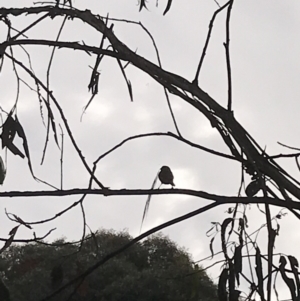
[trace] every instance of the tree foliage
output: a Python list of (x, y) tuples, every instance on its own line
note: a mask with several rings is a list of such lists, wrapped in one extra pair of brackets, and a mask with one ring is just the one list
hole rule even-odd
[[(216, 287), (203, 270), (193, 263), (189, 255), (168, 238), (159, 234), (149, 237), (144, 241), (136, 244), (99, 268), (81, 283), (74, 296), (74, 300), (120, 301), (149, 300), (172, 300), (211, 301), (216, 300)], [(84, 241), (78, 253), (76, 244), (68, 244), (62, 239), (51, 244), (42, 244), (32, 243), (25, 245), (12, 245), (1, 254), (1, 277), (4, 279), (11, 296), (11, 301), (35, 301), (41, 299), (80, 273), (84, 267), (89, 266), (121, 246), (129, 242), (133, 238), (127, 233), (100, 230), (92, 237)], [(75, 287), (71, 287), (68, 292), (53, 298), (53, 300), (63, 300)]]

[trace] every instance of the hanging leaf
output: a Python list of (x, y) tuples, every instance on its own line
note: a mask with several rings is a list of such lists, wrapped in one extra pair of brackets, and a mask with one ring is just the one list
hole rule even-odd
[(146, 0), (140, 0), (140, 6), (139, 10), (140, 12), (143, 8), (147, 9), (146, 4)]
[(24, 154), (13, 144), (13, 142), (16, 132), (16, 121), (10, 116), (12, 115), (8, 115), (8, 116), (2, 127), (2, 132), (0, 138), (1, 136), (2, 144), (2, 148), (6, 147), (8, 149), (15, 155), (19, 155), (20, 157), (25, 158)]
[(295, 284), (293, 280), (294, 279), (289, 278), (286, 273), (285, 267), (287, 263), (287, 262), (284, 256), (280, 256), (279, 263), (279, 270), (281, 274), (282, 278), (288, 287), (290, 291), (292, 300), (296, 300), (296, 289)]
[(235, 248), (234, 257), (234, 268), (235, 276), (239, 287), (240, 284), (239, 277), (239, 275), (242, 271), (242, 245), (240, 245)]
[(279, 235), (280, 226), (281, 225), (277, 224), (276, 233), (276, 235)]
[(239, 218), (239, 226), (238, 230), (242, 232), (243, 232), (243, 231), (245, 227), (244, 219), (243, 218)]
[(213, 246), (213, 242), (215, 238), (214, 236), (210, 241), (209, 247), (211, 252), (211, 259), (213, 259), (214, 255)]
[[(59, 145), (57, 135), (56, 125), (55, 123), (53, 114), (51, 109), (47, 112), (49, 112), (48, 117), (49, 115), (50, 120), (53, 133), (54, 137), (54, 139), (58, 147), (59, 147)], [(49, 107), (50, 109), (50, 106)]]
[(279, 301), (279, 295), (277, 290), (276, 285), (277, 276), (279, 272), (277, 271), (276, 271), (274, 279), (273, 287), (276, 297), (277, 301)]
[[(89, 106), (92, 102), (94, 98), (98, 93), (99, 89), (99, 80), (101, 73), (97, 70), (104, 56), (99, 54), (96, 59), (95, 65), (93, 68), (93, 69), (89, 85), (88, 86), (88, 90), (92, 92), (92, 95), (88, 102), (83, 109), (82, 117), (86, 111)], [(102, 38), (99, 49), (100, 48), (102, 50), (105, 37), (105, 33), (104, 33), (102, 37)], [(106, 19), (106, 23), (105, 25), (107, 26), (108, 20), (108, 16)], [(104, 27), (106, 32), (106, 28), (108, 27)], [(105, 48), (108, 49), (108, 48), (109, 47)]]
[(10, 236), (15, 236), (16, 233), (19, 227), (19, 225), (17, 226), (15, 226), (9, 233)]
[(25, 155), (12, 143), (8, 145), (7, 144), (7, 148), (15, 155), (19, 155), (23, 160), (25, 157)]
[(225, 234), (227, 226), (235, 220), (232, 218), (226, 218), (223, 222), (221, 226), (221, 236), (222, 250), (225, 256), (226, 258), (227, 256), (227, 252), (225, 238)]
[(239, 218), (239, 228), (238, 226), (239, 236), (238, 234), (239, 238), (239, 243), (242, 247), (243, 243), (243, 235), (245, 227), (244, 219), (243, 218)]
[(294, 269), (292, 268), (298, 269), (299, 265), (298, 261), (295, 257), (290, 255), (289, 257), (288, 255), (288, 258), (290, 262), (292, 269)]
[(32, 228), (29, 224), (25, 223), (22, 219), (14, 214), (13, 215), (16, 220), (17, 221), (21, 224), (28, 228), (28, 229), (32, 229)]
[(222, 272), (219, 278), (218, 287), (218, 293), (219, 301), (227, 301), (228, 299), (226, 285), (227, 287), (228, 275), (228, 270), (226, 267)]
[[(98, 88), (99, 86), (99, 79), (100, 73), (98, 70), (98, 68), (104, 56), (103, 54), (98, 54), (96, 58), (96, 61), (92, 71), (92, 73), (89, 85), (88, 86), (88, 90), (91, 91), (92, 91), (92, 98), (97, 94), (99, 90)], [(102, 36), (100, 44), (99, 49), (103, 50), (104, 41), (106, 37), (106, 33), (108, 26), (109, 14), (107, 14), (107, 18), (106, 18), (104, 31)], [(113, 26), (111, 23), (110, 30), (112, 30)], [(86, 110), (89, 104), (89, 103), (88, 103), (85, 108)], [(89, 101), (91, 102), (92, 99)]]
[(256, 266), (255, 268), (258, 281), (258, 286), (257, 284), (258, 290), (258, 292), (261, 298), (261, 300), (265, 300), (264, 296), (263, 279), (262, 265), (260, 248), (256, 247), (255, 262)]
[[(121, 70), (121, 72), (126, 82), (129, 93), (130, 98), (133, 103), (133, 98), (132, 87), (131, 83), (128, 79), (125, 72), (125, 67), (123, 67), (123, 66), (120, 59), (118, 58), (116, 58), (116, 59)], [(114, 51), (117, 51), (114, 49), (113, 47)]]
[(163, 14), (164, 15), (168, 12), (171, 6), (172, 2), (172, 0), (168, 0), (167, 5)]
[(0, 157), (0, 184), (2, 185), (4, 181), (6, 174), (6, 169), (4, 165), (4, 163), (1, 156)]
[(206, 232), (206, 236), (209, 237), (212, 235), (214, 234), (209, 232), (211, 232), (216, 228), (216, 224), (218, 223), (215, 222), (211, 222), (211, 223), (213, 226)]
[(232, 214), (233, 222), (231, 224), (231, 228), (229, 232), (229, 235), (230, 237), (234, 229), (235, 223), (236, 214), (237, 214), (238, 205), (237, 203), (233, 209), (233, 216)]
[(2, 141), (2, 148), (6, 147), (11, 144), (15, 136), (16, 132), (15, 125), (15, 120), (10, 116), (12, 115), (8, 115), (8, 116), (2, 127), (1, 139)]
[(17, 118), (17, 115), (15, 118), (16, 127), (16, 131), (19, 137), (22, 138), (23, 142), (23, 146), (26, 156), (28, 160), (28, 165), (32, 175), (35, 178), (32, 167), (29, 150), (27, 139), (23, 128), (21, 124)]
[(255, 180), (249, 183), (248, 186), (247, 186), (245, 191), (247, 196), (249, 197), (253, 197), (254, 196), (258, 193), (261, 188), (260, 184), (258, 179), (256, 180)]
[(48, 117), (50, 120), (51, 125), (54, 136), (55, 141), (58, 147), (59, 147), (59, 143), (58, 142), (56, 126), (53, 113), (51, 109), (50, 105), (48, 101), (44, 99), (44, 103), (46, 106), (48, 113)]
[(17, 226), (13, 228), (9, 233), (10, 236), (8, 240), (7, 239), (3, 247), (1, 248), (0, 253), (0, 254), (12, 244), (14, 237), (19, 227), (20, 226)]
[[(278, 235), (277, 231), (272, 228), (270, 231), (269, 236), (269, 244), (271, 249), (275, 248), (274, 247), (276, 235)], [(279, 229), (278, 230), (279, 232)]]
[(99, 80), (100, 72), (96, 71), (95, 74), (92, 75), (91, 81), (88, 87), (89, 91), (91, 90), (93, 95), (98, 94), (99, 88)]
[(248, 227), (248, 219), (246, 215), (244, 214), (243, 213), (243, 217), (245, 224), (245, 226)]
[(288, 257), (294, 277), (296, 284), (296, 288), (297, 300), (299, 300), (300, 286), (300, 282), (299, 278), (298, 271), (299, 264), (297, 259), (293, 256), (288, 256)]
[(131, 101), (133, 102), (133, 98), (132, 87), (131, 83), (128, 79), (127, 84), (129, 93)]

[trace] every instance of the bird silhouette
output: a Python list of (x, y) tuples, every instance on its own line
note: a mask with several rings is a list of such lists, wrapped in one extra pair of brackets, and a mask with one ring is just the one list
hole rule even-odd
[[(158, 177), (161, 182), (161, 184), (159, 187), (163, 184), (169, 185), (175, 186), (174, 181), (173, 183), (174, 177), (171, 170), (168, 166), (162, 166), (158, 174), (155, 178), (153, 183), (151, 189), (155, 189), (154, 188)], [(149, 209), (150, 203), (151, 198), (152, 194), (149, 194), (145, 205), (142, 219), (140, 231), (140, 233), (142, 229), (143, 223), (147, 215)]]
[(173, 174), (171, 170), (168, 166), (162, 166), (158, 175), (158, 177), (162, 184), (170, 185), (175, 186), (174, 181), (173, 183), (174, 178)]

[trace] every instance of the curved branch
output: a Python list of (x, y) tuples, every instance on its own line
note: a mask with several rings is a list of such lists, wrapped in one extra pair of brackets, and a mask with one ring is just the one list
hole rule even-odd
[(202, 150), (212, 154), (214, 155), (241, 162), (236, 157), (219, 152), (205, 147), (194, 143), (186, 139), (181, 136), (177, 136), (177, 135), (171, 132), (164, 133), (160, 132), (154, 132), (156, 133), (151, 133), (141, 134), (129, 137), (125, 139), (106, 152), (100, 156), (98, 158), (94, 163), (94, 165), (96, 164), (102, 159), (112, 152), (120, 147), (127, 142), (131, 140), (137, 139), (145, 137), (158, 136), (166, 136), (174, 138), (191, 146)]
[(50, 40), (38, 39), (20, 39), (16, 40), (12, 40), (6, 41), (0, 44), (1, 45), (0, 47), (4, 49), (10, 46), (21, 45), (36, 45), (40, 46), (40, 45), (57, 47), (58, 48), (63, 48), (75, 50), (80, 50), (85, 52), (90, 55), (90, 53), (107, 55), (112, 57), (121, 59), (125, 59), (125, 57), (120, 54), (110, 50), (99, 48), (100, 47), (90, 46), (85, 44), (81, 44), (78, 42), (55, 41)]

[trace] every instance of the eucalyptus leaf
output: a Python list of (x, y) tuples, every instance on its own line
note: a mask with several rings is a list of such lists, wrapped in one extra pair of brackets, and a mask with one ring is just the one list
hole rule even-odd
[(0, 184), (2, 185), (6, 176), (6, 169), (3, 161), (1, 155), (0, 158)]

